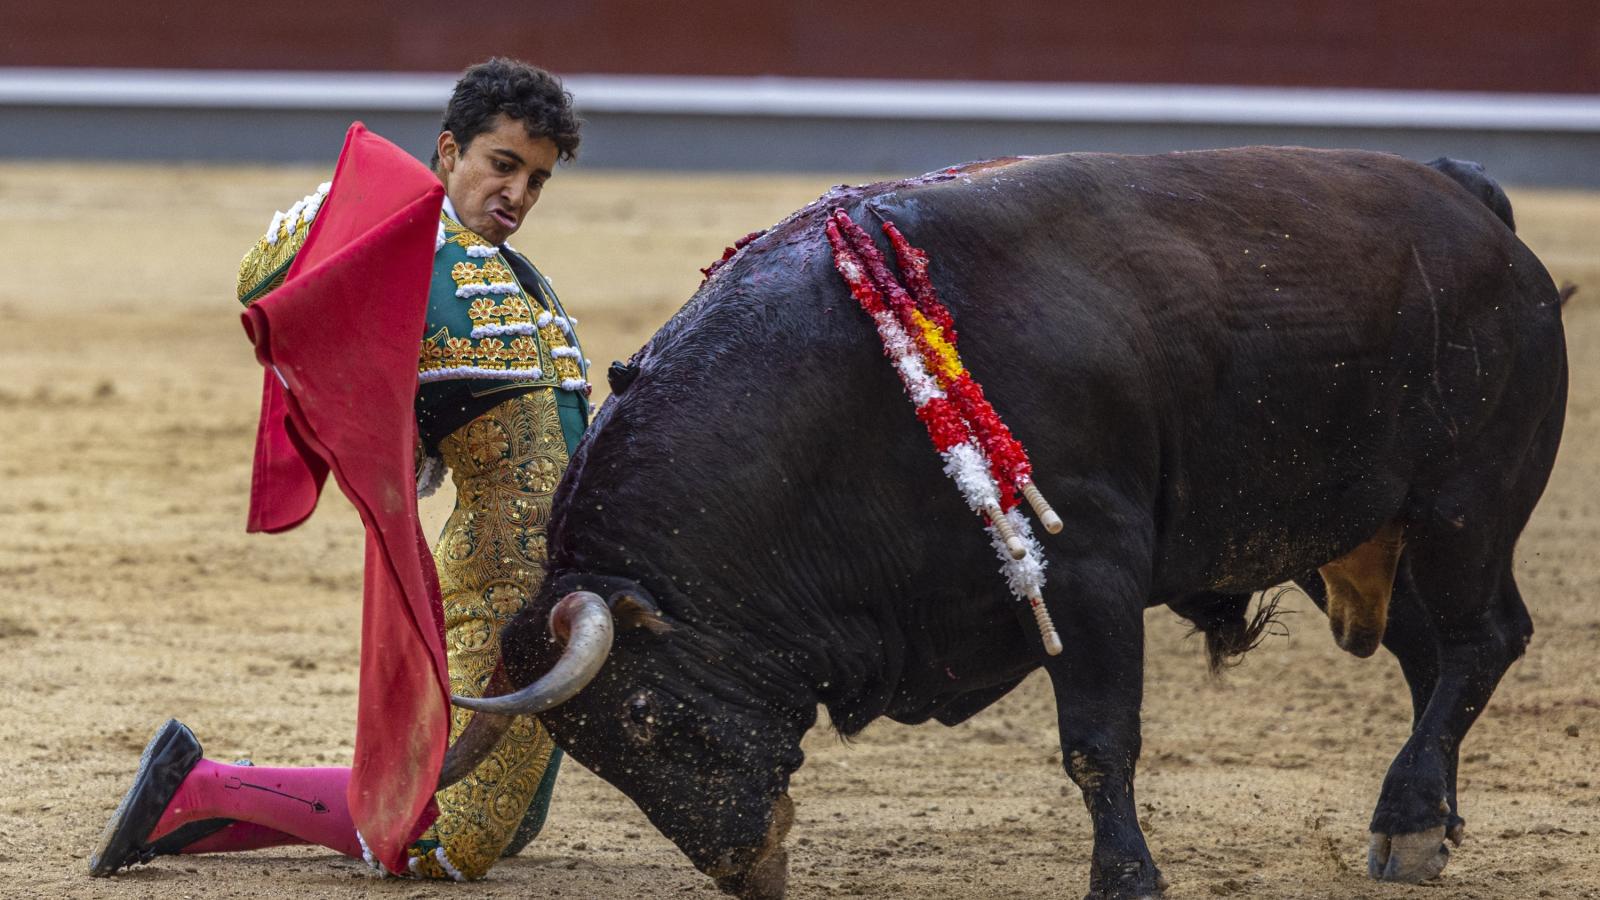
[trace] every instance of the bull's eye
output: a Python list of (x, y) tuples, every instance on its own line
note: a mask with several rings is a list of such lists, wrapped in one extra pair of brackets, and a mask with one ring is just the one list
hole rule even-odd
[(624, 730), (637, 741), (645, 742), (652, 738), (658, 719), (655, 699), (647, 690), (641, 689), (629, 697), (624, 704)]

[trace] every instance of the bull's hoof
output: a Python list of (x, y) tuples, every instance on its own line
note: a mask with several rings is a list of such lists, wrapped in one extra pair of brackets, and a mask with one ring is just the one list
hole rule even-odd
[(1092, 872), (1090, 889), (1084, 900), (1154, 900), (1161, 897), (1169, 883), (1153, 864), (1132, 860), (1115, 867), (1105, 867)]
[[(1439, 876), (1449, 861), (1449, 849), (1445, 846), (1446, 826), (1440, 825), (1420, 832), (1392, 835), (1376, 832), (1370, 835), (1368, 859), (1368, 875), (1375, 880), (1411, 883), (1419, 883)], [(1459, 830), (1451, 837), (1459, 843)]]

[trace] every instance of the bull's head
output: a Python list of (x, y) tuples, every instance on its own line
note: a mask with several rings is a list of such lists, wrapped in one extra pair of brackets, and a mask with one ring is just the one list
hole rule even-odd
[(646, 592), (624, 579), (587, 579), (608, 598), (592, 590), (568, 591), (545, 618), (525, 613), (508, 626), (502, 638), (505, 665), (490, 686), (490, 693), (524, 682), (527, 686), (483, 699), (455, 697), (453, 703), (478, 712), (447, 756), (441, 787), (468, 774), (492, 748), (516, 715), (538, 714), (565, 751), (633, 799), (653, 822), (726, 892), (747, 898), (781, 898), (785, 888), (788, 856), (781, 844), (793, 819), (793, 806), (785, 792), (789, 776), (800, 764), (799, 738), (810, 725), (814, 707), (752, 699), (740, 679), (728, 679), (725, 661), (744, 669), (748, 659), (729, 660), (749, 648), (718, 646), (691, 632), (674, 630)]

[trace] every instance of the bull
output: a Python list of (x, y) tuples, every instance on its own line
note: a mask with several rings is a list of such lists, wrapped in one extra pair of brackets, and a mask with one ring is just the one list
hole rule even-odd
[[(1163, 603), (1203, 628), (1214, 663), (1250, 647), (1264, 620), (1245, 616), (1250, 594), (1292, 580), (1325, 610), (1339, 645), (1361, 657), (1384, 645), (1398, 660), (1410, 689), (1414, 728), (1385, 777), (1370, 824), (1369, 874), (1409, 882), (1436, 876), (1463, 830), (1455, 781), (1462, 740), (1533, 631), (1513, 574), (1512, 550), (1548, 479), (1562, 431), (1567, 377), (1559, 299), (1549, 274), (1514, 233), (1505, 196), (1477, 167), (1361, 152), (1250, 148), (1146, 157), (1082, 154), (982, 162), (904, 181), (836, 189), (741, 248), (627, 364), (612, 367), (612, 389), (559, 489), (549, 533), (553, 577), (504, 638), (505, 695), (461, 703), (481, 711), (453, 753), (455, 769), (515, 713), (538, 712), (564, 750), (624, 793), (723, 890), (749, 899), (784, 896), (792, 805), (785, 791), (820, 703), (845, 735), (877, 719), (955, 724), (986, 708), (1041, 665), (1054, 685), (1062, 759), (1093, 820), (1090, 898), (1147, 897), (1165, 889), (1135, 815), (1145, 609)], [(931, 255), (933, 276), (959, 324), (964, 358), (1033, 458), (1036, 480), (1067, 523), (1045, 540), (1049, 604), (1066, 652), (1047, 657), (1026, 608), (1008, 594), (987, 541), (941, 471), (865, 317), (834, 270), (822, 222), (837, 207), (862, 224), (889, 218)]]

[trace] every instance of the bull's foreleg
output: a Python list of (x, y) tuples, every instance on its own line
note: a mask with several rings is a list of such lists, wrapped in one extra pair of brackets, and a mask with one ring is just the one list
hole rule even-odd
[(1137, 819), (1134, 796), (1135, 765), (1141, 749), (1140, 708), (1142, 697), (1144, 586), (1125, 564), (1081, 560), (1055, 566), (1055, 571), (1067, 570), (1069, 577), (1053, 581), (1047, 597), (1055, 597), (1052, 608), (1066, 651), (1045, 663), (1054, 687), (1064, 768), (1079, 789), (1093, 822), (1094, 844), (1090, 875), (1089, 898), (1134, 898), (1158, 895), (1166, 885), (1153, 861)]

